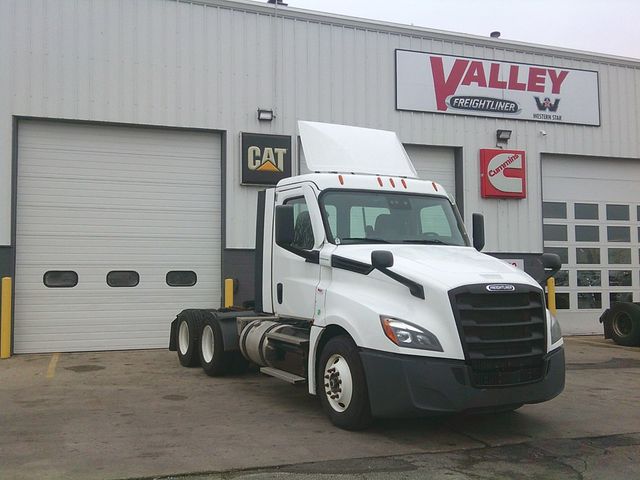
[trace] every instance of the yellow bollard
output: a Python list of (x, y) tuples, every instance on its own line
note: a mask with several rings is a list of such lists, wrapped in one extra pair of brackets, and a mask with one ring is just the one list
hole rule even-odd
[(234, 300), (234, 282), (232, 278), (227, 278), (224, 282), (224, 307), (229, 308), (233, 306)]
[(556, 300), (555, 283), (555, 279), (552, 277), (547, 280), (548, 305), (548, 308), (553, 315), (556, 315)]
[(1, 284), (1, 297), (0, 320), (0, 359), (8, 359), (11, 355), (11, 326), (12, 308), (11, 304), (12, 296), (12, 279), (9, 277), (3, 277)]

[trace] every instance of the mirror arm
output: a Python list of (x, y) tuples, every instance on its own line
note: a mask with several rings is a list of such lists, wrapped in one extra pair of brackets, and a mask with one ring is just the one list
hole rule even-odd
[(377, 268), (380, 272), (384, 274), (407, 287), (413, 296), (425, 300), (425, 295), (423, 286), (416, 282), (408, 278), (390, 270), (387, 268)]

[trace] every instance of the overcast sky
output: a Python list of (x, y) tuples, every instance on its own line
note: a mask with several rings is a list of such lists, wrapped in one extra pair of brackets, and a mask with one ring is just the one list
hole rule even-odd
[(495, 30), (500, 31), (503, 39), (520, 41), (610, 54), (640, 59), (640, 0), (392, 0), (284, 0), (292, 7), (328, 12), (450, 31), (486, 36)]

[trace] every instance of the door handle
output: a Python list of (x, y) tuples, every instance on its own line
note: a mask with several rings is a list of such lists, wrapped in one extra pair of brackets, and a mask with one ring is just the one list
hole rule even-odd
[(277, 286), (277, 300), (279, 304), (282, 304), (283, 300), (283, 285), (282, 283), (278, 283)]

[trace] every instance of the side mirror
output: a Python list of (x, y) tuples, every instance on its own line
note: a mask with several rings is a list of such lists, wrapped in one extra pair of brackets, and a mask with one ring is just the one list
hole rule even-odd
[(480, 251), (484, 248), (485, 242), (484, 222), (484, 218), (482, 214), (474, 213), (472, 216), (472, 225), (473, 245), (476, 250)]
[(384, 250), (376, 250), (371, 252), (371, 263), (374, 268), (381, 270), (389, 268), (393, 266), (394, 262), (394, 258), (392, 252)]
[(275, 211), (275, 234), (276, 244), (283, 246), (287, 246), (292, 244), (294, 239), (294, 209), (292, 205), (277, 205)]
[(542, 263), (545, 273), (545, 281), (550, 278), (554, 276), (560, 269), (562, 265), (559, 255), (550, 253), (543, 253), (541, 259)]

